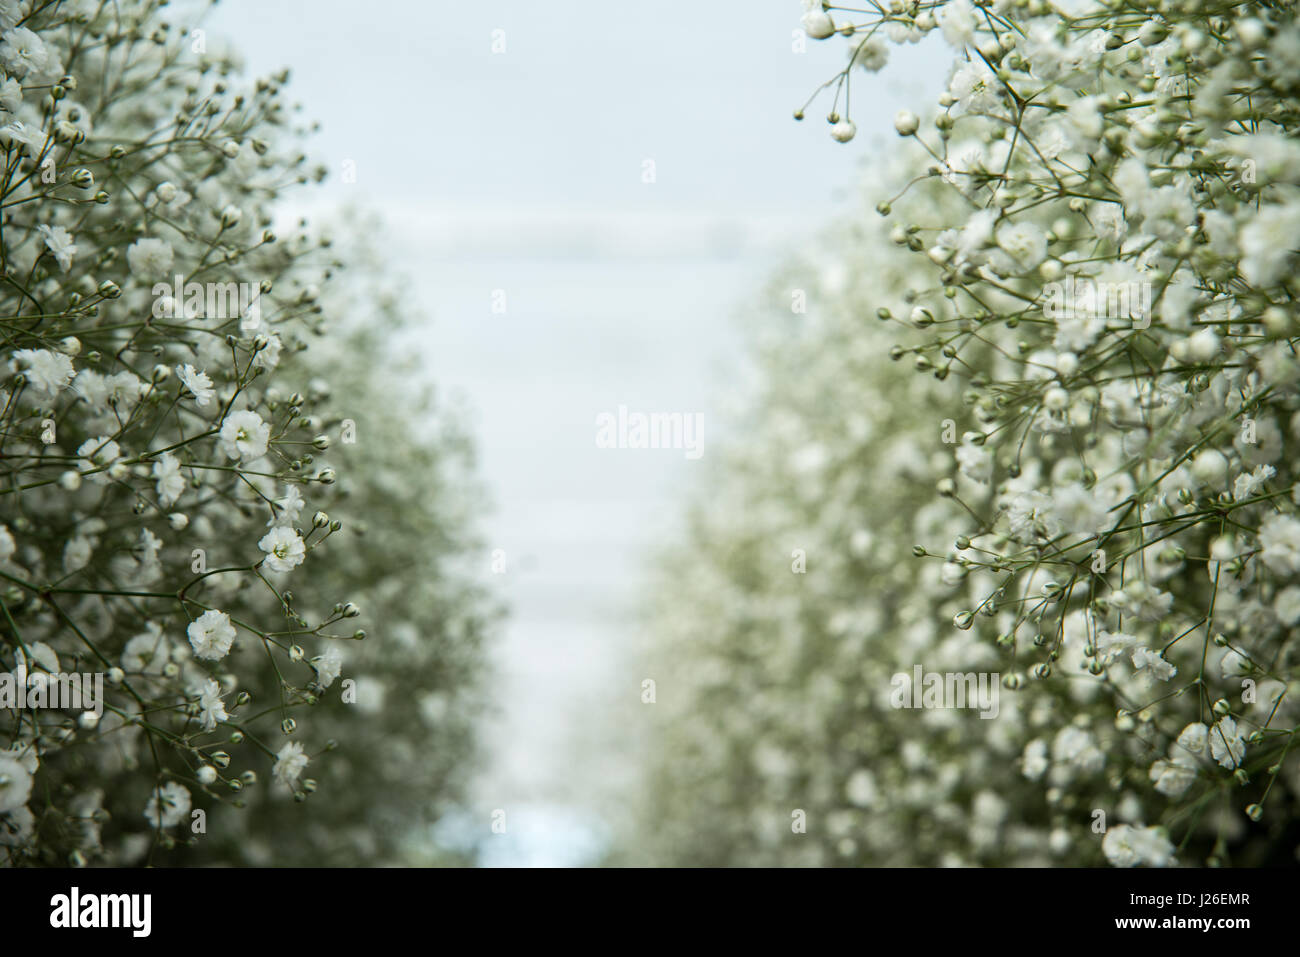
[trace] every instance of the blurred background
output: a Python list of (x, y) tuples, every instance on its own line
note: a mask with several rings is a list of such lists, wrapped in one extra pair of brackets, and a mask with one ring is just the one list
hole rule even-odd
[[(856, 78), (853, 116), (860, 134), (851, 148), (830, 140), (820, 99), (802, 125), (790, 116), (844, 61), (813, 43), (799, 53), (797, 0), (666, 0), (653, 4), (404, 2), (371, 0), (363, 14), (340, 0), (224, 0), (206, 23), (211, 38), (233, 37), (251, 74), (291, 69), (290, 91), (321, 126), (313, 154), (330, 170), (325, 186), (292, 213), (323, 222), (373, 212), (382, 222), (380, 253), (409, 278), (405, 299), (423, 320), (403, 348), (470, 414), (494, 508), (483, 524), (490, 546), (481, 575), (510, 607), (510, 617), (494, 655), (494, 718), (485, 732), (489, 758), (464, 819), (442, 821), (437, 839), (464, 847), (487, 865), (573, 865), (599, 861), (608, 835), (601, 802), (627, 783), (635, 749), (617, 747), (621, 729), (608, 727), (610, 698), (638, 698), (641, 678), (625, 653), (637, 638), (632, 605), (645, 555), (678, 524), (681, 499), (704, 466), (728, 397), (739, 386), (738, 356), (747, 308), (768, 276), (849, 204), (852, 183), (873, 176), (872, 160), (893, 140), (892, 115), (938, 94), (950, 56), (938, 39), (895, 50), (882, 73)], [(622, 405), (632, 410), (700, 413), (704, 458), (693, 462), (679, 450), (597, 449), (595, 418)], [(506, 811), (506, 833), (490, 831), (496, 810)]]

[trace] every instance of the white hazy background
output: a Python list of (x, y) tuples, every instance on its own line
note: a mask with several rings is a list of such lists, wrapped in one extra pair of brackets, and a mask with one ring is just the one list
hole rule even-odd
[[(224, 0), (205, 22), (210, 38), (230, 37), (255, 76), (291, 68), (290, 94), (321, 127), (312, 154), (331, 170), (325, 186), (295, 194), (315, 221), (357, 205), (383, 216), (383, 251), (411, 279), (410, 306), (428, 319), (410, 344), (431, 381), (472, 409), (482, 471), (496, 509), (483, 520), (489, 543), (506, 552), (506, 574), (482, 573), (509, 605), (512, 614), (495, 653), (497, 717), (485, 731), (490, 757), (466, 820), (450, 822), (441, 837), (474, 844), (495, 865), (576, 865), (598, 861), (606, 831), (593, 796), (633, 757), (593, 747), (611, 693), (639, 697), (641, 679), (623, 655), (635, 637), (629, 613), (649, 546), (670, 537), (701, 465), (672, 450), (602, 450), (595, 448), (596, 416), (617, 410), (701, 412), (705, 459), (729, 391), (728, 365), (743, 347), (743, 307), (779, 263), (849, 205), (853, 186), (896, 141), (891, 117), (902, 106), (920, 111), (938, 95), (950, 55), (936, 38), (892, 53), (889, 66), (875, 77), (856, 70), (852, 99), (859, 136), (846, 147), (832, 142), (824, 119), (830, 98), (818, 99), (801, 125), (790, 114), (845, 63), (849, 43), (839, 37), (792, 51), (801, 11), (799, 0), (657, 0), (653, 3), (503, 0), (470, 4), (445, 0)], [(508, 834), (491, 835), (491, 813), (507, 810)], [(507, 313), (492, 313), (493, 291), (505, 291)], [(646, 159), (655, 163), (655, 183), (641, 181)], [(355, 164), (355, 183), (342, 182), (345, 163)]]

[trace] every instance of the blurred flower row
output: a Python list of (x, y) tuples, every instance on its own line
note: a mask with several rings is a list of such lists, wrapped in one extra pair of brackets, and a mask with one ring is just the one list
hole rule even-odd
[[(1294, 445), (1300, 438), (1296, 252), (1300, 247), (1300, 144), (1296, 139), (1300, 30), (1290, 13), (1265, 3), (996, 0), (892, 3), (868, 12), (805, 3), (808, 36), (847, 44), (846, 65), (821, 91), (835, 140), (851, 141), (851, 92), (884, 64), (888, 46), (940, 31), (955, 58), (939, 107), (897, 116), (898, 148), (872, 169), (864, 216), (856, 212), (766, 292), (772, 312), (754, 352), (762, 384), (741, 416), (742, 430), (678, 551), (668, 556), (660, 586), (681, 599), (655, 616), (657, 643), (646, 659), (670, 716), (662, 725), (638, 839), (662, 860), (701, 863), (1244, 865), (1293, 861), (1300, 769), (1296, 748), (1300, 548)], [(951, 706), (914, 710), (890, 701), (892, 675), (931, 672), (998, 675), (1001, 707), (993, 720)], [(790, 314), (792, 288), (808, 289), (807, 315)]]

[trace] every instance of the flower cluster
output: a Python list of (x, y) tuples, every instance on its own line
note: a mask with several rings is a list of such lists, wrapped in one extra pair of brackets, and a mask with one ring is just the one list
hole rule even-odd
[[(244, 82), (236, 59), (195, 25), (169, 22), (165, 2), (116, 3), (0, 1), (0, 206), (0, 318), (4, 339), (0, 388), (0, 670), (15, 680), (0, 686), (0, 863), (143, 863), (174, 847), (194, 860), (311, 859), (292, 831), (275, 808), (308, 800), (336, 750), (381, 712), (384, 678), (405, 665), (410, 700), (450, 700), (473, 684), (481, 618), (474, 595), (434, 567), (465, 547), (466, 514), (450, 503), (401, 497), (407, 514), (397, 515), (390, 483), (439, 480), (438, 495), (455, 496), (461, 488), (431, 441), (464, 442), (459, 432), (403, 442), (380, 417), (402, 414), (374, 367), (385, 355), (369, 334), (331, 322), (335, 266), (330, 240), (299, 223), (284, 240), (271, 229), (285, 188), (323, 177), (308, 165), (282, 92), (287, 74)], [(350, 508), (349, 497), (383, 515), (381, 527), (441, 533), (421, 543), (396, 530), (393, 554), (435, 579), (423, 601), (391, 599), (393, 567), (327, 508)], [(436, 652), (390, 646), (387, 661), (367, 651), (357, 619), (369, 602), (389, 604), (376, 618), (395, 630), (441, 615)], [(350, 476), (342, 470), (361, 420), (388, 444), (393, 474)], [(449, 749), (427, 803), (437, 806), (455, 787), (451, 765), (467, 754), (467, 730), (458, 718), (438, 741)], [(96, 675), (104, 690), (99, 700), (55, 698), (51, 691), (69, 674)], [(382, 306), (365, 300), (351, 309), (387, 329)], [(371, 774), (365, 793), (403, 787)], [(218, 827), (207, 813), (244, 808)], [(377, 852), (372, 838), (351, 855)]]
[[(832, 136), (850, 140), (848, 87), (884, 62), (884, 41), (912, 42), (939, 30), (956, 55), (948, 86), (928, 120), (905, 110), (894, 121), (901, 148), (871, 200), (886, 226), (853, 222), (829, 239), (821, 259), (793, 272), (773, 294), (790, 303), (789, 286), (810, 284), (808, 316), (786, 316), (757, 350), (765, 387), (713, 495), (667, 574), (684, 607), (659, 623), (662, 642), (649, 663), (680, 685), (646, 814), (665, 859), (723, 862), (1247, 864), (1289, 860), (1300, 787), (1296, 627), (1300, 622), (1300, 477), (1287, 446), (1300, 439), (1296, 256), (1300, 246), (1300, 142), (1296, 138), (1300, 27), (1282, 4), (1154, 0), (952, 0), (932, 3), (897, 0), (868, 12), (807, 3), (803, 26), (811, 38), (849, 37), (849, 64), (833, 79)], [(906, 711), (890, 700), (890, 677), (918, 665), (931, 672), (997, 674), (1002, 701), (992, 721), (952, 706)]]

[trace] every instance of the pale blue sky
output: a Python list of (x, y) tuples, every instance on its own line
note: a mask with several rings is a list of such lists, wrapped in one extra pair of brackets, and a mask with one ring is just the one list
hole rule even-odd
[[(235, 38), (253, 72), (292, 68), (291, 94), (322, 127), (314, 149), (333, 174), (310, 206), (324, 214), (360, 202), (386, 216), (385, 251), (415, 282), (410, 299), (431, 318), (411, 343), (433, 379), (461, 395), (474, 410), (483, 471), (497, 509), (484, 519), (490, 541), (508, 554), (506, 575), (485, 574), (514, 610), (498, 652), (500, 720), (486, 731), (494, 758), (462, 827), (482, 829), (490, 863), (567, 864), (587, 859), (603, 829), (587, 796), (619, 774), (615, 756), (591, 751), (581, 730), (603, 720), (598, 701), (623, 688), (635, 697), (640, 682), (623, 655), (631, 638), (626, 610), (637, 594), (637, 569), (650, 545), (668, 535), (701, 471), (678, 451), (596, 449), (594, 417), (621, 404), (649, 411), (696, 411), (702, 415), (705, 457), (730, 386), (725, 369), (742, 344), (737, 314), (783, 257), (845, 209), (859, 176), (871, 176), (872, 158), (893, 143), (892, 116), (901, 106), (921, 107), (937, 95), (949, 55), (936, 41), (898, 51), (881, 76), (857, 75), (853, 100), (859, 137), (846, 147), (829, 139), (821, 104), (799, 125), (790, 113), (840, 67), (846, 46), (840, 38), (793, 53), (799, 0), (657, 0), (653, 3), (513, 0), (480, 3), (314, 0), (224, 0), (207, 26)], [(490, 837), (490, 813), (507, 808), (511, 830), (505, 838)], [(492, 292), (506, 291), (507, 313), (491, 312)], [(355, 162), (356, 183), (342, 182), (343, 162)], [(493, 54), (494, 30), (504, 30), (505, 53)], [(655, 161), (655, 183), (641, 180), (646, 159)]]

